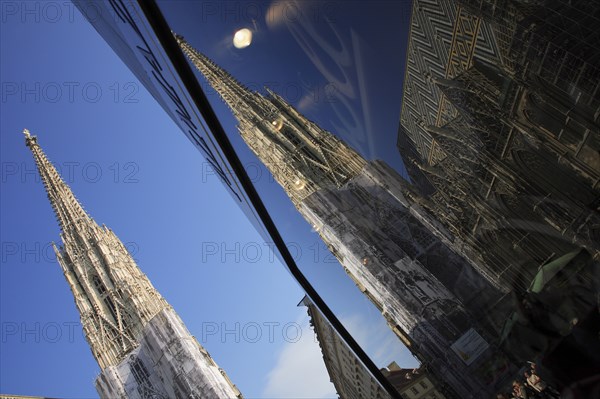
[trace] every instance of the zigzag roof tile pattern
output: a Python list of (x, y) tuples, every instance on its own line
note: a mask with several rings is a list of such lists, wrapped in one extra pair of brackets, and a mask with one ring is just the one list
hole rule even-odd
[(436, 147), (433, 139), (424, 127), (429, 125), (442, 126), (455, 116), (456, 110), (445, 98), (437, 86), (433, 83), (432, 78), (453, 78), (468, 68), (472, 63), (473, 57), (492, 63), (499, 62), (499, 48), (492, 28), (478, 17), (470, 14), (453, 0), (414, 0), (409, 37), (401, 116), (401, 124), (423, 159), (433, 162), (443, 157), (440, 148)]

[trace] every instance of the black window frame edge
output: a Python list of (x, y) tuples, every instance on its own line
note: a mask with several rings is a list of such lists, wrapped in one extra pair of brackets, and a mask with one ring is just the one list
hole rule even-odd
[(188, 92), (191, 96), (192, 100), (202, 115), (208, 127), (236, 175), (267, 231), (281, 255), (289, 271), (312, 301), (362, 362), (373, 376), (393, 399), (401, 399), (401, 395), (397, 391), (363, 350), (330, 309), (297, 266), (283, 239), (249, 177), (215, 113), (171, 31), (171, 30), (155, 0), (138, 1), (139, 6)]

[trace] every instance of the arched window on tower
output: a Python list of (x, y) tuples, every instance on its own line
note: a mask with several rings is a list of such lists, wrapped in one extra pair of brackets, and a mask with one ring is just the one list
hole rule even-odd
[(104, 284), (97, 275), (92, 276), (92, 281), (97, 291), (101, 297), (113, 319), (117, 324), (118, 322), (117, 311), (114, 303), (112, 299), (108, 296), (108, 292)]
[(104, 302), (115, 322), (118, 322), (117, 311), (116, 313), (116, 308), (112, 299), (107, 296), (108, 297), (104, 298)]
[(151, 386), (150, 379), (150, 375), (145, 365), (141, 362), (139, 358), (135, 358), (131, 363), (131, 368), (132, 374), (138, 386), (143, 387), (150, 388)]
[(92, 278), (92, 281), (95, 287), (99, 294), (103, 296), (104, 295), (106, 294), (106, 288), (102, 282), (101, 282), (99, 277), (96, 275), (95, 274)]
[(284, 135), (286, 139), (290, 141), (293, 146), (295, 147), (299, 146), (302, 142), (300, 138), (288, 127), (284, 125), (279, 131)]

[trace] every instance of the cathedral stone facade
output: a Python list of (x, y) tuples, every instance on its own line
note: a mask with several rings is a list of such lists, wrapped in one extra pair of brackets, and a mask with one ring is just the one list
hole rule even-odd
[(516, 363), (541, 358), (560, 384), (569, 385), (596, 374), (600, 363), (597, 339), (590, 338), (598, 335), (598, 298), (600, 294), (600, 94), (599, 42), (600, 3), (583, 0), (562, 1), (558, 0), (414, 0), (410, 29), (398, 145), (414, 185), (426, 201), (427, 210), (451, 233), (454, 249), (473, 261), (481, 274), (493, 284), (512, 296), (515, 312), (508, 320), (501, 335), (501, 345)]
[(521, 294), (527, 292), (540, 267), (574, 250), (582, 249), (597, 261), (600, 254), (600, 91), (600, 69), (598, 65), (600, 35), (595, 27), (600, 23), (600, 7), (596, 2), (540, 0), (525, 1), (418, 0), (414, 2), (407, 58), (398, 146), (414, 183), (428, 200), (429, 210), (452, 234), (464, 254), (479, 265), (480, 272), (496, 286)]
[(34, 136), (25, 130), (26, 144), (31, 150), (62, 232), (61, 237), (63, 245), (55, 248), (56, 256), (74, 296), (75, 303), (80, 314), (83, 330), (92, 352), (102, 371), (96, 381), (96, 388), (101, 398), (197, 398), (204, 397), (230, 399), (241, 398), (241, 394), (206, 351), (189, 332), (179, 317), (139, 268), (123, 244), (109, 228), (96, 224), (83, 208), (45, 155)]
[[(482, 277), (471, 259), (462, 257), (449, 248), (452, 236), (448, 229), (436, 221), (427, 209), (427, 201), (385, 163), (378, 161), (368, 162), (343, 142), (304, 117), (281, 97), (267, 89), (267, 96), (249, 90), (178, 35), (175, 36), (183, 51), (230, 108), (239, 122), (238, 129), (244, 140), (284, 189), (300, 213), (315, 229), (359, 288), (379, 308), (391, 327), (421, 361), (442, 381), (449, 397), (483, 397), (492, 393), (503, 380), (511, 366), (495, 345), (502, 322), (508, 315), (505, 292), (493, 280)], [(470, 353), (466, 348), (457, 349), (466, 337), (474, 337), (477, 349)]]

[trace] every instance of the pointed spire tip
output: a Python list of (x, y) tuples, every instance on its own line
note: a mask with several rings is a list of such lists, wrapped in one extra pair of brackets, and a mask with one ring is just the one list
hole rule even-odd
[(26, 138), (30, 138), (31, 136), (30, 131), (26, 128), (24, 129), (23, 130), (23, 134), (24, 134)]

